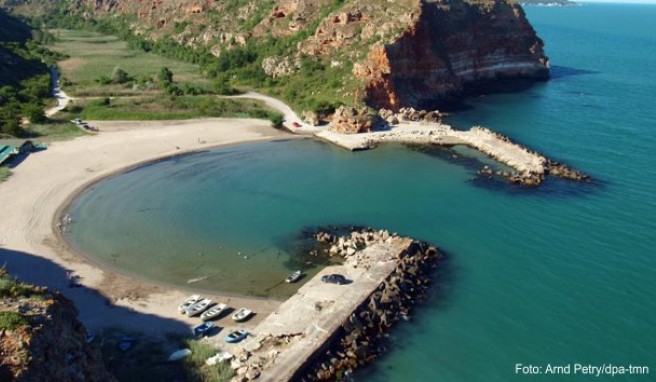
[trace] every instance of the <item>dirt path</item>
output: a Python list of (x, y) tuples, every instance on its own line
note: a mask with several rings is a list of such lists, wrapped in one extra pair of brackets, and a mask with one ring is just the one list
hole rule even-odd
[(57, 68), (51, 68), (52, 89), (52, 93), (59, 103), (55, 106), (45, 111), (45, 116), (50, 117), (62, 110), (67, 106), (71, 99), (59, 86), (59, 74)]

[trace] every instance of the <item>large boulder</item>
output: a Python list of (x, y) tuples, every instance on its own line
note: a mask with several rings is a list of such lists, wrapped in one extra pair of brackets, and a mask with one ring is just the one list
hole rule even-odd
[(302, 113), (302, 117), (305, 123), (314, 126), (318, 126), (320, 123), (320, 119), (316, 112), (310, 111), (305, 111), (303, 112)]
[(371, 130), (373, 124), (372, 116), (369, 112), (369, 109), (365, 108), (358, 109), (351, 107), (340, 106), (334, 113), (330, 126), (330, 130), (337, 133), (346, 134), (353, 134), (372, 131)]

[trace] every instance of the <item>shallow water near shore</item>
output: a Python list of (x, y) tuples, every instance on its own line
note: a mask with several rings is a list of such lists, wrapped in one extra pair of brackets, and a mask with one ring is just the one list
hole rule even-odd
[(72, 243), (98, 260), (142, 277), (189, 287), (285, 298), (296, 289), (280, 282), (292, 270), (307, 264), (290, 262), (291, 247), (298, 232), (305, 226), (355, 224), (381, 227), (436, 244), (449, 254), (432, 292), (433, 298), (417, 311), (410, 323), (401, 323), (391, 334), (390, 354), (354, 376), (357, 381), (505, 381), (578, 379), (591, 376), (516, 375), (516, 363), (565, 366), (576, 363), (650, 366), (650, 375), (615, 376), (617, 380), (635, 381), (652, 380), (656, 371), (654, 358), (656, 303), (656, 200), (652, 194), (656, 183), (656, 114), (651, 96), (656, 93), (656, 26), (656, 6), (590, 5), (564, 8), (527, 8), (528, 16), (547, 45), (555, 77), (524, 92), (483, 97), (469, 101), (470, 109), (459, 113), (448, 121), (460, 128), (482, 124), (599, 179), (593, 186), (551, 180), (543, 189), (529, 191), (473, 181), (475, 167), (398, 146), (385, 146), (372, 151), (351, 153), (312, 140), (247, 144), (179, 157), (148, 165), (99, 183), (74, 202), (68, 236)]

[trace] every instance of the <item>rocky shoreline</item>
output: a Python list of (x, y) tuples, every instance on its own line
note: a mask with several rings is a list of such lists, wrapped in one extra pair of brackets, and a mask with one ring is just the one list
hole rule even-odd
[(403, 109), (398, 114), (387, 110), (381, 110), (378, 118), (384, 121), (385, 127), (376, 131), (362, 130), (363, 123), (355, 119), (340, 119), (338, 125), (315, 134), (318, 137), (348, 150), (354, 151), (371, 149), (382, 143), (397, 143), (417, 145), (436, 145), (448, 147), (458, 145), (468, 146), (481, 152), (513, 169), (513, 171), (494, 170), (487, 165), (478, 171), (478, 175), (490, 178), (501, 177), (510, 183), (530, 187), (538, 186), (549, 176), (578, 181), (591, 181), (590, 176), (514, 142), (508, 137), (484, 127), (476, 126), (466, 131), (456, 130), (450, 126), (440, 122), (442, 115), (437, 111), (428, 112), (424, 110)]
[[(326, 349), (308, 365), (299, 379), (303, 381), (318, 381), (335, 380), (350, 374), (356, 369), (370, 363), (387, 351), (387, 333), (398, 321), (409, 321), (414, 305), (426, 299), (426, 293), (432, 281), (431, 277), (443, 255), (434, 247), (420, 241), (412, 241), (411, 245), (396, 256), (397, 265), (393, 272), (377, 289), (368, 300), (349, 316)], [(343, 257), (355, 266), (369, 267), (369, 260), (354, 249), (392, 237), (389, 232), (366, 229), (359, 232), (352, 232), (350, 237), (337, 237), (325, 232), (317, 233), (317, 241), (331, 243), (329, 254)]]
[[(323, 256), (339, 260), (342, 264), (328, 267), (312, 279), (253, 331), (254, 338), (235, 351), (235, 359), (231, 365), (236, 375), (233, 381), (243, 382), (255, 379), (266, 381), (295, 380), (302, 381), (335, 380), (343, 377), (380, 356), (387, 350), (386, 333), (399, 321), (409, 320), (414, 306), (426, 298), (432, 275), (443, 256), (436, 247), (383, 230), (358, 227), (333, 227), (326, 229), (304, 231), (304, 235), (311, 235), (317, 246), (308, 252), (308, 256)], [(321, 281), (321, 275), (335, 273), (345, 275), (349, 281), (344, 285), (327, 284)]]
[[(512, 146), (523, 152), (536, 158), (539, 164), (538, 168), (511, 172), (499, 170), (494, 171), (491, 167), (485, 166), (478, 171), (478, 175), (490, 178), (495, 176), (499, 176), (514, 184), (518, 184), (529, 187), (538, 186), (545, 180), (547, 176), (552, 176), (570, 180), (591, 182), (591, 177), (566, 165), (550, 159), (542, 154), (520, 145), (511, 140), (509, 137), (481, 126), (476, 126), (469, 130), (480, 134), (489, 136), (499, 141)], [(495, 159), (503, 163), (507, 162), (506, 158), (500, 157), (495, 150), (491, 150), (483, 145), (471, 145), (475, 148)]]

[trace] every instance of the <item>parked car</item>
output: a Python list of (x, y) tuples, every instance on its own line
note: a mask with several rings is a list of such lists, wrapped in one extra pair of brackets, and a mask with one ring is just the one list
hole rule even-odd
[(331, 275), (326, 275), (322, 276), (321, 280), (326, 283), (330, 283), (337, 284), (341, 285), (346, 283), (346, 279), (343, 275), (337, 274), (329, 274)]

